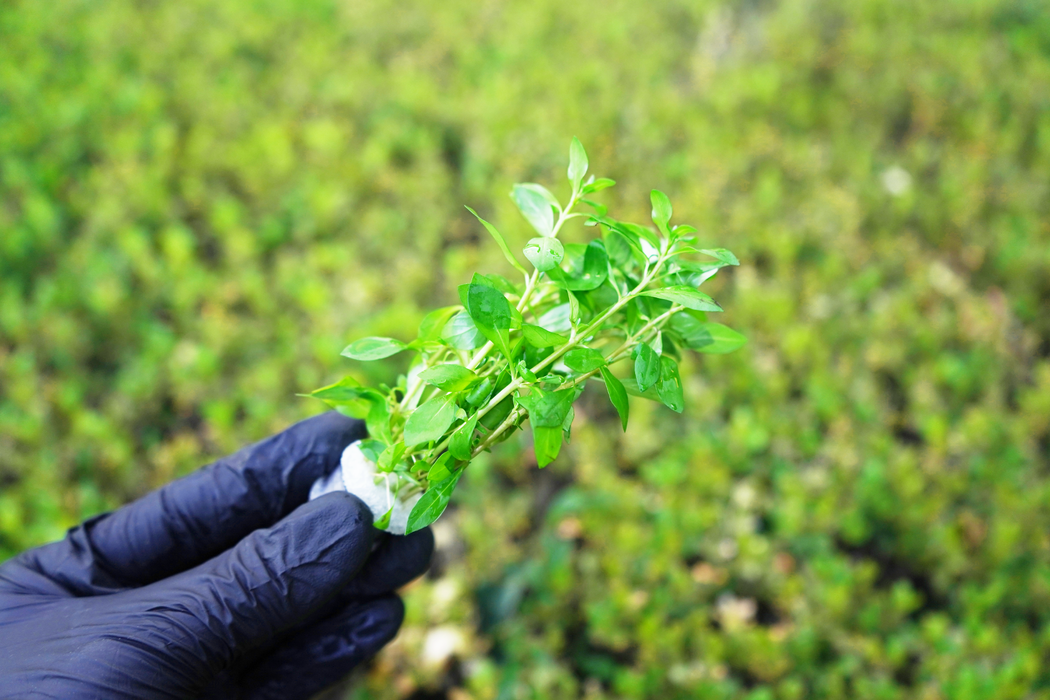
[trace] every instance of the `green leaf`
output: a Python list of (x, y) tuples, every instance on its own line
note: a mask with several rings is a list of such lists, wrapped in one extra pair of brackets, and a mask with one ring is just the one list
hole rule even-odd
[(494, 407), (479, 420), (480, 425), (489, 430), (495, 429), (510, 413), (514, 406), (514, 399), (510, 395)]
[(652, 215), (652, 220), (665, 235), (669, 235), (668, 226), (669, 221), (672, 215), (672, 206), (666, 194), (659, 190), (653, 189), (651, 192)]
[[(692, 319), (692, 322), (679, 322), (678, 328), (672, 325), (672, 329), (678, 332), (689, 348), (705, 353), (716, 354), (724, 354), (732, 352), (743, 346), (747, 341), (746, 337), (734, 330), (724, 325), (710, 322), (704, 323)], [(685, 332), (679, 328), (689, 329)]]
[(561, 206), (556, 197), (544, 186), (536, 183), (525, 183), (518, 185), (521, 187), (533, 191), (542, 197), (556, 210), (560, 210)]
[(591, 226), (596, 224), (600, 218), (605, 216), (609, 210), (606, 206), (596, 202), (587, 198), (581, 198), (579, 201), (591, 207), (595, 210), (595, 214), (588, 218), (588, 220), (584, 225)]
[(628, 424), (629, 410), (629, 402), (627, 393), (622, 382), (616, 377), (612, 373), (606, 366), (600, 367), (600, 372), (605, 384), (610, 400), (620, 417), (622, 425), (622, 429), (625, 431)]
[(698, 252), (714, 257), (728, 266), (739, 266), (739, 261), (733, 253), (726, 249), (722, 248), (716, 249), (703, 249)]
[(353, 359), (363, 361), (371, 361), (385, 358), (398, 353), (407, 348), (406, 344), (395, 339), (379, 337), (370, 337), (357, 340), (344, 349), (340, 354)]
[(388, 445), (380, 454), (377, 460), (375, 460), (377, 470), (385, 472), (393, 471), (395, 467), (399, 464), (408, 447), (403, 441), (399, 441), (392, 445)]
[(700, 263), (683, 260), (676, 260), (675, 263), (679, 269), (678, 276), (689, 280), (687, 284), (690, 286), (697, 287), (715, 275), (721, 268), (728, 264), (720, 262)]
[(660, 358), (649, 345), (643, 343), (635, 347), (635, 355), (634, 372), (639, 390), (643, 392), (647, 390), (657, 382), (660, 376)]
[(606, 249), (609, 256), (614, 265), (623, 268), (635, 260), (635, 252), (641, 253), (640, 248), (621, 233), (613, 229), (609, 229), (604, 238)]
[(571, 291), (588, 291), (598, 288), (606, 279), (608, 275), (609, 256), (602, 241), (593, 239), (586, 247), (583, 260), (582, 269), (577, 275), (570, 276), (550, 274), (551, 278), (564, 288)]
[(510, 331), (507, 329), (494, 329), (481, 326), (479, 330), (494, 346), (501, 354), (509, 360), (513, 360), (514, 350), (510, 342)]
[(501, 275), (493, 273), (487, 274), (475, 273), (472, 280), (482, 284), (486, 284), (506, 294), (520, 295), (521, 291), (518, 286), (511, 282)]
[(525, 218), (541, 236), (548, 237), (553, 236), (554, 214), (551, 201), (544, 194), (546, 190), (530, 183), (515, 184), (511, 193), (511, 197)]
[(441, 337), (450, 347), (460, 350), (470, 350), (475, 349), (481, 345), (483, 336), (477, 328), (469, 313), (465, 309), (460, 311), (449, 320), (443, 329)]
[(660, 373), (659, 380), (656, 385), (657, 395), (662, 403), (676, 412), (681, 413), (684, 408), (684, 399), (682, 386), (677, 363), (671, 358), (665, 356), (660, 359)]
[(441, 364), (420, 372), (419, 377), (425, 381), (446, 391), (453, 392), (461, 391), (472, 385), (479, 378), (474, 372), (459, 364)]
[(491, 377), (485, 377), (482, 382), (473, 388), (466, 397), (466, 402), (471, 406), (480, 406), (492, 394), (493, 388), (493, 381)]
[(590, 372), (603, 366), (607, 363), (601, 353), (594, 349), (583, 347), (579, 347), (568, 351), (562, 358), (563, 363), (575, 372), (584, 373)]
[(573, 185), (574, 190), (579, 189), (579, 186), (588, 169), (588, 158), (585, 150), (578, 138), (574, 136), (570, 144), (568, 173), (568, 179)]
[(380, 455), (386, 448), (386, 444), (378, 440), (372, 439), (364, 439), (357, 443), (358, 448), (367, 459), (373, 463), (377, 463)]
[(525, 256), (534, 266), (538, 271), (545, 272), (558, 266), (564, 258), (564, 246), (557, 238), (549, 238), (541, 237), (531, 239), (523, 250)]
[(369, 435), (385, 442), (390, 442), (390, 407), (386, 400), (377, 392), (377, 396), (370, 399), (370, 406), (368, 412), (365, 417), (365, 425)]
[(671, 316), (667, 325), (667, 329), (678, 337), (686, 347), (697, 349), (693, 346), (707, 344), (708, 337), (703, 328), (705, 322), (686, 312), (680, 312)]
[(437, 520), (444, 511), (448, 504), (453, 491), (464, 470), (461, 469), (449, 477), (431, 486), (415, 505), (409, 515), (406, 527), (406, 534), (420, 530)]
[(563, 438), (563, 431), (561, 427), (546, 427), (533, 425), (534, 449), (538, 467), (543, 468), (552, 462), (559, 454)]
[(576, 296), (571, 291), (567, 292), (569, 309), (569, 316), (572, 324), (579, 324), (582, 319), (582, 315), (579, 302)]
[(615, 185), (615, 181), (608, 178), (597, 178), (584, 186), (582, 192), (586, 194), (597, 192)]
[(426, 443), (440, 439), (445, 433), (455, 418), (456, 404), (453, 396), (448, 394), (442, 394), (432, 398), (421, 405), (409, 415), (404, 427), (404, 442), (411, 446)]
[(448, 321), (455, 315), (459, 307), (455, 306), (447, 306), (432, 311), (425, 316), (420, 323), (417, 336), (417, 340), (422, 342), (435, 341), (440, 339), (443, 330)]
[(648, 399), (653, 401), (660, 402), (660, 398), (657, 394), (656, 387), (652, 386), (643, 391), (639, 387), (635, 378), (625, 378), (621, 381), (626, 392), (630, 395), (636, 396)]
[(308, 396), (328, 401), (346, 401), (360, 399), (362, 396), (362, 386), (358, 381), (349, 376), (346, 376), (338, 382), (318, 389), (311, 392)]
[(392, 515), (393, 510), (393, 506), (385, 513), (385, 514), (375, 521), (373, 525), (376, 529), (383, 530), (389, 526)]
[(448, 465), (454, 455), (449, 452), (445, 452), (438, 458), (427, 473), (427, 479), (431, 484), (435, 484), (448, 478), (452, 473)]
[(659, 239), (655, 233), (649, 228), (636, 224), (628, 222), (616, 221), (611, 224), (612, 228), (623, 234), (629, 239), (639, 243), (644, 240), (651, 244), (655, 248), (659, 248)]
[(478, 219), (495, 240), (511, 265), (523, 273), (527, 273), (526, 269), (514, 257), (509, 246), (503, 236), (494, 226), (478, 215), (471, 207), (467, 206), (465, 208)]
[(657, 355), (661, 355), (663, 352), (663, 338), (662, 331), (658, 331), (657, 334), (649, 343), (653, 350)]
[(535, 389), (527, 396), (514, 398), (517, 402), (529, 412), (529, 419), (533, 426), (546, 427), (560, 427), (576, 396), (576, 392), (574, 388), (552, 392), (545, 392)]
[(722, 311), (721, 307), (708, 295), (692, 287), (681, 285), (667, 287), (643, 292), (641, 295), (663, 299), (680, 304), (687, 308), (700, 311)]
[(564, 435), (565, 442), (569, 442), (571, 435), (571, 429), (575, 416), (574, 407), (570, 406), (570, 408), (566, 415), (561, 427)]
[(555, 333), (559, 333), (569, 331), (572, 326), (572, 309), (571, 302), (567, 302), (553, 307), (538, 318), (538, 325), (544, 329)]
[(372, 409), (373, 402), (385, 403), (385, 396), (377, 391), (369, 388), (352, 386), (356, 383), (352, 378), (348, 377), (337, 383), (317, 390), (308, 396), (320, 399), (330, 406), (347, 416), (359, 419), (364, 419)]
[(493, 287), (482, 283), (475, 278), (469, 286), (467, 297), (468, 304), (467, 306), (470, 316), (479, 327), (499, 330), (510, 329), (512, 317), (511, 307), (504, 294)]
[(525, 340), (531, 345), (536, 348), (557, 347), (563, 345), (569, 341), (567, 337), (547, 330), (539, 326), (524, 323), (522, 329)]
[(477, 426), (478, 418), (476, 414), (454, 431), (450, 439), (448, 450), (456, 459), (463, 461), (467, 461), (471, 459), (474, 432)]

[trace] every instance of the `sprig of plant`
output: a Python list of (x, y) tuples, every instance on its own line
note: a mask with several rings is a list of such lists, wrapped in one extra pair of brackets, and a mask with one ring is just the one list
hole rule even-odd
[[(393, 387), (366, 388), (350, 377), (310, 394), (349, 415), (365, 419), (370, 437), (359, 446), (377, 466), (377, 482), (384, 479), (392, 500), (424, 492), (409, 515), (408, 532), (423, 528), (441, 515), (465, 467), (479, 454), (506, 439), (527, 420), (531, 423), (536, 460), (541, 468), (553, 461), (570, 436), (574, 402), (591, 379), (603, 385), (626, 431), (630, 394), (657, 401), (680, 413), (685, 406), (677, 358), (684, 347), (704, 353), (728, 353), (744, 344), (744, 337), (723, 325), (707, 321), (706, 314), (723, 309), (698, 287), (724, 267), (740, 263), (726, 248), (695, 248), (695, 227), (671, 224), (673, 206), (662, 191), (651, 190), (652, 227), (613, 219), (591, 196), (615, 184), (610, 178), (585, 178), (589, 159), (580, 141), (572, 139), (567, 170), (572, 192), (564, 205), (546, 188), (535, 183), (515, 184), (510, 197), (537, 234), (522, 250), (532, 271), (519, 261), (497, 228), (468, 207), (524, 279), (517, 284), (498, 274), (477, 274), (459, 289), (460, 304), (431, 311), (421, 322), (416, 339), (409, 343), (390, 338), (363, 338), (346, 347), (342, 355), (360, 361), (379, 360), (409, 349), (416, 354), (410, 369)], [(578, 217), (601, 234), (586, 245), (560, 242), (558, 235), (566, 223)], [(628, 376), (620, 379), (610, 367), (627, 359), (633, 364)], [(589, 213), (575, 211), (582, 204)]]

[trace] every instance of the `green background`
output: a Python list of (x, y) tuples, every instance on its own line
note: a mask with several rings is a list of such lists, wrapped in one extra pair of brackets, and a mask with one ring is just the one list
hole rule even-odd
[[(621, 183), (601, 196), (624, 218), (645, 221), (651, 186), (670, 194), (678, 221), (699, 226), (703, 243), (730, 247), (743, 263), (709, 283), (728, 323), (751, 338), (742, 352), (687, 361), (684, 415), (636, 399), (626, 436), (600, 391), (581, 400), (571, 446), (545, 471), (536, 470), (525, 434), (473, 466), (437, 530), (440, 549), (433, 575), (407, 589), (408, 619), (399, 638), (337, 698), (898, 698), (1050, 698), (1050, 110), (1050, 10), (1039, 0), (905, 0), (595, 1), (180, 0), (14, 0), (0, 5), (0, 559), (56, 537), (81, 518), (121, 503), (323, 407), (294, 396), (350, 372), (364, 381), (390, 381), (404, 366), (399, 358), (363, 366), (337, 356), (344, 343), (366, 334), (411, 338), (424, 311), (449, 302), (473, 271), (510, 272), (499, 250), (461, 205), (470, 203), (520, 247), (530, 235), (506, 194), (514, 181), (539, 180), (565, 195), (564, 166), (572, 134), (588, 147), (593, 171)], [(572, 225), (566, 237), (583, 241), (590, 231)]]

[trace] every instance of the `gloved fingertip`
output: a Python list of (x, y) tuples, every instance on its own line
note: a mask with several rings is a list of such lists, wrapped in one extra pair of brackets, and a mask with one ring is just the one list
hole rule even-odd
[(430, 565), (435, 545), (433, 533), (429, 527), (406, 536), (390, 536), (383, 538), (367, 562), (341, 595), (341, 598), (377, 596), (398, 589), (424, 574)]
[(365, 652), (366, 657), (372, 656), (395, 637), (403, 622), (405, 614), (404, 605), (400, 597), (390, 596), (370, 601), (357, 619), (359, 625), (356, 632), (361, 649)]
[(245, 676), (246, 696), (256, 700), (292, 700), (310, 697), (341, 679), (356, 666), (374, 655), (397, 634), (404, 617), (404, 604), (394, 595), (365, 602), (353, 603), (331, 617), (300, 631), (255, 665)]
[(333, 492), (302, 505), (270, 531), (273, 539), (286, 537), (290, 540), (299, 559), (338, 563), (346, 569), (349, 575), (356, 573), (368, 558), (376, 534), (371, 511), (357, 496), (344, 492)]

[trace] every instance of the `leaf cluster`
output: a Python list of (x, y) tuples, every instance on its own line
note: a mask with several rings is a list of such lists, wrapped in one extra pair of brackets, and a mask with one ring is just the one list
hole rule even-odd
[[(408, 343), (390, 338), (360, 338), (341, 353), (357, 361), (377, 361), (408, 350), (413, 353), (411, 368), (393, 387), (367, 388), (349, 377), (310, 394), (343, 412), (366, 421), (377, 464), (395, 494), (425, 492), (409, 516), (409, 532), (424, 527), (441, 515), (464, 468), (477, 456), (530, 422), (537, 465), (544, 468), (571, 437), (573, 405), (589, 381), (603, 386), (626, 431), (630, 413), (629, 394), (656, 401), (679, 413), (685, 409), (679, 361), (685, 349), (706, 353), (728, 353), (744, 344), (744, 336), (721, 324), (709, 321), (706, 315), (723, 309), (698, 287), (724, 267), (740, 263), (726, 248), (698, 248), (695, 227), (672, 223), (673, 209), (669, 198), (659, 190), (651, 191), (651, 225), (617, 220), (592, 196), (615, 184), (611, 179), (588, 177), (589, 161), (580, 141), (572, 139), (567, 174), (572, 190), (564, 203), (541, 184), (515, 184), (510, 196), (537, 235), (524, 246), (522, 263), (498, 229), (468, 207), (522, 277), (518, 283), (497, 274), (476, 274), (458, 289), (461, 304), (432, 310), (421, 322), (415, 339)], [(558, 237), (565, 224), (577, 218), (598, 234), (586, 245), (561, 242)], [(626, 371), (612, 371), (621, 362)]]

